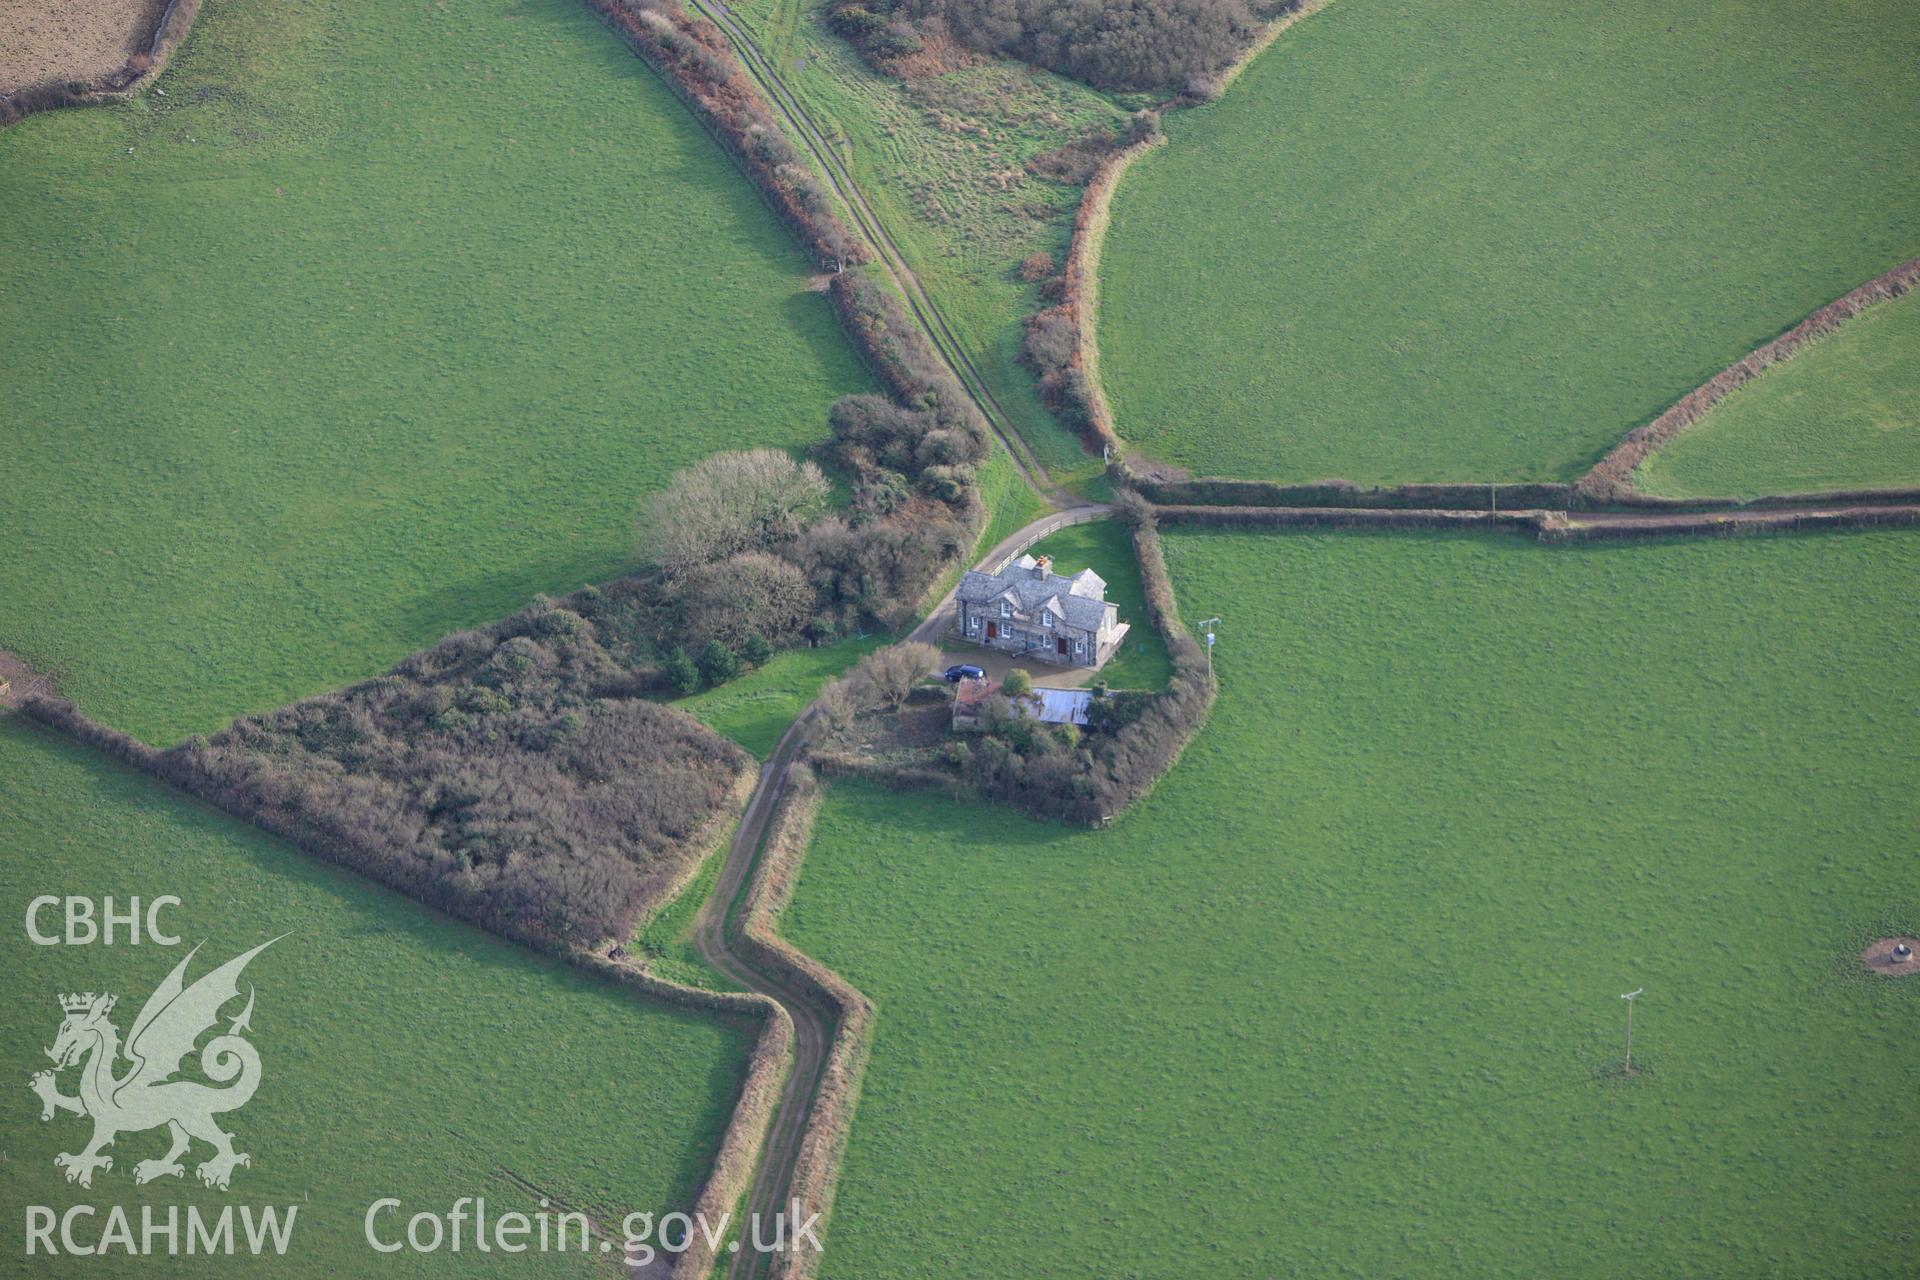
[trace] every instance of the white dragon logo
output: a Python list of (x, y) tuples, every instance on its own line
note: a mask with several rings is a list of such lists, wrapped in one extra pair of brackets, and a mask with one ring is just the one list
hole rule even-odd
[[(195, 1138), (211, 1145), (215, 1153), (195, 1170), (206, 1186), (226, 1190), (235, 1167), (251, 1164), (249, 1155), (233, 1150), (232, 1136), (217, 1125), (215, 1116), (241, 1108), (253, 1097), (261, 1078), (258, 1052), (240, 1033), (249, 1030), (254, 1000), (250, 986), (246, 1006), (225, 1032), (209, 1040), (199, 1055), (201, 1071), (222, 1088), (174, 1077), (202, 1034), (216, 1024), (221, 1007), (237, 996), (240, 972), (276, 938), (240, 955), (186, 987), (183, 977), (197, 945), (153, 992), (134, 1021), (123, 1052), (132, 1067), (116, 1078), (115, 1067), (121, 1055), (119, 1031), (108, 1018), (117, 997), (91, 992), (60, 997), (65, 1017), (53, 1046), (46, 1051), (56, 1068), (34, 1074), (29, 1085), (43, 1102), (42, 1121), (51, 1120), (57, 1110), (91, 1117), (96, 1127), (83, 1151), (55, 1156), (68, 1181), (90, 1188), (95, 1170), (111, 1170), (112, 1159), (100, 1153), (121, 1133), (167, 1126), (172, 1146), (163, 1158), (139, 1161), (134, 1170), (137, 1184), (185, 1173), (179, 1160)], [(59, 1093), (56, 1072), (83, 1062), (77, 1097)]]

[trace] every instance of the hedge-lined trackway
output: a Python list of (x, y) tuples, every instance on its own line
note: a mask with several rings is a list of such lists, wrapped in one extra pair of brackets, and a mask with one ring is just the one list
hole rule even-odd
[[(792, 764), (804, 747), (812, 704), (787, 729), (764, 768), (716, 885), (697, 919), (693, 945), (707, 964), (785, 1006), (795, 1025), (795, 1057), (745, 1205), (746, 1215), (778, 1213), (788, 1202), (795, 1161), (806, 1134), (834, 1035), (836, 1014), (811, 1000), (793, 984), (755, 964), (737, 949), (742, 912), (733, 910), (764, 846)], [(827, 137), (746, 30), (734, 21), (723, 0), (690, 0), (691, 6), (725, 32), (739, 58), (783, 116), (796, 140), (811, 154), (940, 355), (976, 403), (1030, 489), (1061, 508), (1017, 531), (981, 559), (983, 567), (1053, 530), (1062, 514), (1077, 515), (1084, 505), (1058, 488), (1014, 429)], [(1797, 527), (1795, 517), (1844, 522), (1855, 508), (1839, 503), (1748, 513), (1735, 511), (1711, 518), (1718, 528)], [(1701, 522), (1701, 515), (1623, 513), (1580, 518), (1626, 536), (1682, 531)], [(770, 1265), (776, 1274), (811, 1271), (810, 1260), (741, 1250), (733, 1255), (727, 1273), (736, 1280), (757, 1275)], [(936, 605), (909, 638), (923, 641), (939, 636), (951, 592)], [(1476, 517), (1483, 513), (1439, 512)]]
[(1003, 409), (913, 271), (823, 131), (748, 32), (735, 21), (723, 0), (688, 0), (694, 9), (717, 25), (727, 35), (741, 61), (791, 126), (791, 131), (814, 158), (829, 185), (850, 212), (859, 231), (897, 285), (932, 344), (972, 398), (1031, 490), (1059, 506), (1075, 506), (1078, 500), (1055, 485)]
[[(807, 727), (816, 706), (810, 703), (788, 728), (763, 767), (715, 885), (697, 916), (692, 939), (695, 950), (708, 965), (740, 984), (779, 1003), (792, 1020), (794, 1058), (748, 1194), (744, 1221), (769, 1221), (789, 1204), (795, 1165), (814, 1113), (814, 1106), (837, 1029), (838, 1015), (796, 984), (753, 960), (739, 944), (750, 905), (738, 902), (767, 840), (770, 824), (786, 789), (791, 766), (806, 744)], [(988, 551), (978, 562), (982, 567), (993, 565), (1061, 527), (1106, 514), (1105, 506), (1087, 503), (1065, 512), (1050, 513), (1023, 527)], [(735, 1280), (745, 1280), (780, 1264), (774, 1259), (787, 1257), (743, 1248), (733, 1254), (726, 1273)], [(909, 638), (924, 641), (938, 635), (954, 593), (950, 588)], [(807, 1260), (802, 1256), (787, 1263), (809, 1271)]]
[[(732, 909), (752, 871), (795, 759), (806, 740), (805, 726), (813, 711), (810, 705), (788, 728), (765, 765), (728, 851), (718, 880), (696, 919), (692, 943), (702, 960), (732, 980), (779, 1003), (794, 1024), (793, 1059), (748, 1192), (739, 1236), (751, 1244), (750, 1224), (756, 1214), (769, 1221), (786, 1206), (795, 1163), (832, 1044), (836, 1012), (820, 1007), (795, 985), (756, 966), (735, 949), (740, 924)], [(733, 1253), (726, 1275), (737, 1278), (756, 1276), (771, 1258), (748, 1247)]]

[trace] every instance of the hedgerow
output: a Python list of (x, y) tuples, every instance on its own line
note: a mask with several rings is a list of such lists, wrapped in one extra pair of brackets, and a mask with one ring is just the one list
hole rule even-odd
[(832, 270), (868, 260), (865, 249), (831, 209), (830, 200), (800, 155), (786, 139), (760, 93), (735, 58), (723, 33), (708, 21), (690, 16), (673, 0), (588, 0), (667, 80), (724, 145), (740, 159), (751, 180), (823, 268)]
[(1246, 0), (838, 0), (829, 10), (830, 25), (882, 71), (898, 60), (920, 50), (929, 32), (948, 34), (968, 49), (1028, 61), (1108, 90), (1176, 89), (1206, 93), (1218, 75), (1252, 43), (1272, 7)]
[(1578, 481), (1576, 488), (1582, 495), (1597, 501), (1634, 501), (1641, 498), (1634, 486), (1633, 473), (1645, 459), (1694, 423), (1735, 389), (1754, 379), (1772, 365), (1789, 358), (1808, 345), (1838, 329), (1850, 319), (1878, 303), (1903, 295), (1920, 283), (1920, 258), (1913, 258), (1894, 267), (1808, 315), (1794, 327), (1723, 370), (1676, 402), (1651, 422), (1632, 431)]
[(131, 55), (123, 66), (89, 81), (79, 80), (54, 81), (26, 87), (0, 96), (0, 128), (40, 111), (118, 100), (132, 94), (141, 84), (159, 73), (190, 28), (198, 11), (200, 0), (170, 0), (159, 16), (146, 48)]
[(308, 850), (508, 936), (545, 936), (578, 946), (627, 936), (636, 917), (676, 881), (749, 769), (746, 753), (683, 714), (635, 695), (632, 675), (600, 644), (593, 624), (572, 610), (543, 603), (487, 628), (452, 635), (403, 661), (386, 676), (236, 722), (226, 730), (158, 752), (84, 719), (66, 702), (39, 700), (34, 714)]

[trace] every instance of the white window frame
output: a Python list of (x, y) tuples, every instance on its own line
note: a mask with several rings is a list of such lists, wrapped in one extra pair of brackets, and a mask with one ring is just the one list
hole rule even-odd
[(1013, 615), (1012, 604), (1008, 601), (1003, 600), (1001, 603), (1001, 613), (1000, 615), (1002, 619), (1011, 619)]
[(1050, 612), (1043, 612), (1042, 617), (1042, 623), (1044, 627), (1051, 628), (1055, 626), (1055, 616)]

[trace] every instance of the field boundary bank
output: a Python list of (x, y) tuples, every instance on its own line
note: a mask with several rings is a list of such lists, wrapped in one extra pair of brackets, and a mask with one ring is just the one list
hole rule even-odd
[[(665, 83), (740, 167), (775, 215), (797, 236), (818, 267), (837, 272), (841, 267), (869, 260), (856, 237), (830, 209), (809, 209), (801, 190), (779, 176), (775, 159), (762, 147), (756, 147), (747, 130), (757, 126), (780, 135), (770, 106), (743, 74), (723, 33), (709, 21), (687, 14), (676, 5), (659, 7), (622, 0), (584, 0)], [(708, 67), (704, 77), (693, 70), (703, 56), (722, 63), (730, 73), (725, 81), (717, 82), (710, 78), (716, 68)], [(721, 109), (729, 104), (753, 119), (746, 121)]]
[(710, 4), (705, 0), (688, 0), (728, 40), (734, 57), (772, 98), (838, 198), (855, 221), (883, 271), (896, 287), (926, 340), (1008, 454), (1023, 482), (1040, 498), (1055, 505), (1072, 505), (1071, 496), (1056, 488), (1046, 470), (1001, 405), (915, 273), (826, 135), (751, 35), (734, 20), (724, 4)]
[[(501, 928), (476, 921), (421, 900), (386, 881), (324, 855), (268, 824), (223, 808), (176, 779), (164, 767), (164, 752), (92, 720), (64, 699), (34, 696), (20, 704), (25, 718), (153, 778), (191, 800), (299, 848), (303, 854), (349, 872), (432, 911), (548, 958), (555, 959), (669, 1007), (755, 1025), (758, 1029), (742, 1077), (741, 1091), (732, 1108), (712, 1165), (694, 1201), (695, 1209), (715, 1221), (738, 1201), (757, 1162), (796, 1034), (791, 1019), (779, 1002), (759, 993), (708, 990), (664, 979), (632, 961), (616, 959), (606, 951), (576, 947), (531, 930)], [(685, 1260), (705, 1246), (697, 1231)], [(710, 1252), (703, 1267), (685, 1272), (689, 1277), (703, 1276), (712, 1259)]]
[(1547, 544), (1627, 540), (1667, 536), (1736, 535), (1920, 527), (1920, 503), (1901, 505), (1866, 505), (1724, 511), (1642, 513), (1613, 511), (1570, 514), (1562, 510), (1522, 510), (1494, 512), (1484, 510), (1184, 505), (1156, 505), (1153, 511), (1166, 524), (1228, 528), (1317, 529), (1442, 529), (1483, 528), (1528, 533)]
[(39, 112), (73, 106), (98, 105), (129, 100), (165, 70), (177, 48), (189, 32), (200, 8), (200, 0), (169, 0), (157, 20), (145, 52), (134, 56), (120, 69), (91, 80), (53, 80), (0, 94), (0, 129)]
[[(863, 1027), (870, 1008), (861, 994), (781, 940), (764, 939), (755, 908), (781, 865), (792, 875), (804, 844), (793, 846), (797, 826), (783, 803), (792, 766), (804, 752), (812, 705), (791, 723), (760, 773), (760, 781), (718, 877), (695, 921), (693, 942), (696, 953), (710, 966), (780, 1004), (794, 1030), (793, 1056), (770, 1116), (764, 1117), (757, 1159), (741, 1195), (719, 1207), (768, 1217), (786, 1210), (802, 1184), (811, 1203), (823, 1206), (830, 1199), (832, 1175), (838, 1148), (829, 1135), (815, 1136), (815, 1109), (826, 1090), (833, 1099), (851, 1099), (864, 1065)], [(764, 1265), (780, 1276), (811, 1269), (810, 1254), (734, 1252), (724, 1271), (730, 1277), (750, 1277)], [(704, 1280), (719, 1260), (689, 1254), (675, 1262), (674, 1280)], [(776, 860), (776, 873), (762, 866), (764, 850)], [(850, 1101), (841, 1101), (830, 1112), (850, 1112)], [(855, 1040), (842, 1033), (850, 1023)]]
[[(784, 1075), (789, 1070), (795, 1035), (793, 1021), (778, 1001), (759, 993), (709, 991), (664, 979), (631, 962), (615, 961), (598, 952), (572, 951), (561, 958), (604, 979), (628, 986), (650, 998), (697, 1012), (759, 1020), (759, 1030), (749, 1056), (739, 1096), (732, 1107), (715, 1158), (693, 1202), (692, 1213), (712, 1223), (720, 1221), (743, 1196), (761, 1155)], [(668, 1275), (692, 1279), (707, 1276), (716, 1258), (698, 1230)]]
[[(1142, 590), (1142, 599), (1149, 618), (1167, 648), (1173, 671), (1166, 690), (1154, 698), (1157, 705), (1174, 707), (1173, 717), (1165, 727), (1171, 741), (1151, 743), (1161, 754), (1132, 785), (1122, 807), (1129, 808), (1143, 798), (1173, 767), (1207, 719), (1219, 691), (1210, 656), (1179, 620), (1176, 595), (1159, 540), (1157, 510), (1141, 501), (1138, 510), (1123, 513), (1129, 521)], [(1197, 702), (1188, 700), (1194, 688), (1198, 689)]]
[(1751, 498), (1666, 498), (1647, 495), (1602, 499), (1580, 492), (1576, 485), (1553, 483), (1498, 483), (1488, 484), (1418, 483), (1367, 488), (1335, 480), (1298, 484), (1224, 478), (1172, 479), (1143, 474), (1121, 459), (1109, 464), (1109, 478), (1118, 487), (1132, 488), (1158, 505), (1244, 507), (1478, 511), (1495, 513), (1529, 509), (1561, 510), (1571, 513), (1715, 513), (1823, 506), (1905, 505), (1920, 502), (1920, 488), (1859, 489), (1776, 494)]
[(1777, 338), (1760, 346), (1681, 398), (1651, 422), (1628, 433), (1607, 455), (1576, 482), (1575, 488), (1588, 498), (1636, 504), (1653, 499), (1634, 488), (1633, 475), (1641, 463), (1698, 421), (1736, 389), (1760, 377), (1769, 367), (1787, 360), (1811, 344), (1839, 330), (1846, 322), (1875, 305), (1905, 295), (1920, 281), (1920, 256), (1894, 267), (1814, 311)]
[[(1061, 425), (1088, 442), (1121, 455), (1125, 448), (1099, 374), (1097, 299), (1099, 266), (1111, 217), (1111, 205), (1121, 179), (1137, 160), (1168, 141), (1159, 131), (1103, 157), (1083, 191), (1070, 236), (1064, 273), (1065, 289), (1057, 310), (1064, 311), (1073, 334), (1073, 354), (1070, 367), (1081, 374), (1084, 424), (1070, 421), (1049, 403)], [(1323, 10), (1329, 0), (1300, 0), (1270, 22), (1264, 32), (1220, 75), (1214, 100), (1225, 93), (1251, 63), (1294, 24)], [(1177, 96), (1161, 102), (1156, 109), (1163, 112), (1194, 100)]]
[[(834, 1030), (795, 1154), (787, 1187), (788, 1198), (798, 1204), (800, 1217), (816, 1212), (824, 1225), (828, 1222), (839, 1169), (870, 1053), (873, 1005), (866, 996), (830, 968), (799, 950), (778, 934), (777, 920), (791, 898), (810, 840), (819, 802), (817, 788), (787, 787), (777, 804), (748, 891), (739, 937), (758, 965), (778, 971), (833, 1013)], [(807, 1249), (774, 1256), (773, 1275), (803, 1280), (815, 1273), (818, 1255)]]

